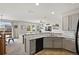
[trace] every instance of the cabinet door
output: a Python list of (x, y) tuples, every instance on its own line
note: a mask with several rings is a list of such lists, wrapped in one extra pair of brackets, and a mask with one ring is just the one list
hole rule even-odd
[(68, 29), (68, 16), (63, 16), (62, 19), (62, 30), (67, 31)]
[(53, 48), (53, 40), (52, 42), (53, 38), (44, 38), (44, 43), (43, 44), (44, 48)]
[(77, 23), (79, 18), (79, 14), (72, 14), (74, 15), (70, 15), (64, 16), (62, 18), (62, 29), (66, 31), (66, 30), (71, 31), (75, 31), (76, 29)]
[(72, 16), (70, 16), (72, 15), (68, 16), (68, 31), (72, 30)]
[(36, 52), (35, 48), (36, 50), (36, 40), (30, 40), (30, 54), (34, 54)]
[(54, 40), (54, 48), (62, 48), (63, 46), (63, 41), (62, 40), (64, 39), (60, 38), (54, 38), (53, 42)]
[(79, 18), (78, 14), (74, 14), (69, 16), (68, 17), (68, 25), (69, 31), (75, 31), (76, 29), (77, 24), (78, 20), (78, 16)]
[(75, 45), (75, 40), (74, 40), (70, 38), (67, 38), (63, 40), (63, 48), (73, 52), (76, 52)]

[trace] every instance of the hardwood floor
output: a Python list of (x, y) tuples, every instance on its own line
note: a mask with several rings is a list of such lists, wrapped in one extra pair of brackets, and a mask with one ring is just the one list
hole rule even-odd
[(70, 51), (63, 49), (43, 49), (43, 50), (35, 54), (36, 55), (75, 55), (77, 54)]
[(21, 42), (20, 43), (18, 39), (13, 42), (9, 42), (11, 43), (7, 44), (6, 49), (6, 55), (28, 55), (25, 53), (24, 46)]

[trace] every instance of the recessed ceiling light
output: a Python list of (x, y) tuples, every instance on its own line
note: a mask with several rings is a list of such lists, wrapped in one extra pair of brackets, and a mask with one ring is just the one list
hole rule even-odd
[(36, 6), (39, 6), (39, 3), (36, 3)]
[(53, 12), (52, 10), (51, 14), (55, 14), (54, 10)]

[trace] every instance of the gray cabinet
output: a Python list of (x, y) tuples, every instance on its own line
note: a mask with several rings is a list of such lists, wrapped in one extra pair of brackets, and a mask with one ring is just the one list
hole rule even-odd
[(62, 48), (63, 46), (62, 47), (63, 44), (63, 40), (62, 42), (63, 39), (59, 37), (55, 37), (53, 41), (53, 43), (54, 47), (52, 48)]
[(52, 37), (48, 38), (44, 38), (44, 43), (43, 44), (44, 48), (62, 48), (63, 46), (62, 47), (63, 43), (62, 45), (63, 40), (62, 42), (63, 39), (58, 37), (59, 38), (55, 37)]
[(64, 38), (63, 43), (63, 48), (73, 52), (76, 52), (75, 45), (75, 40), (74, 40), (70, 38)]
[(30, 54), (34, 54), (36, 51), (36, 40), (30, 40)]
[(76, 29), (77, 23), (79, 18), (79, 14), (75, 14), (71, 15), (67, 15), (62, 17), (62, 28), (65, 32), (66, 30), (69, 31), (75, 31)]
[[(43, 38), (43, 48), (63, 48), (73, 52), (76, 52), (75, 45), (75, 40), (71, 38), (67, 38), (57, 37), (45, 37), (47, 38)], [(34, 54), (36, 51), (36, 40), (30, 40), (30, 54)]]
[(53, 48), (53, 43), (52, 38), (46, 37), (48, 38), (44, 38), (43, 41), (43, 47), (46, 48)]
[(69, 16), (68, 17), (68, 22), (69, 30), (74, 31), (76, 30), (77, 22), (78, 22), (79, 14), (74, 14)]
[(68, 16), (63, 16), (62, 19), (62, 30), (67, 31), (68, 29)]

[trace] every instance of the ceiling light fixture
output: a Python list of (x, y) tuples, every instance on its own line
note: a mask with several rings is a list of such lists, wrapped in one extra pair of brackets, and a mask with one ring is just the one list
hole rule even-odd
[(39, 3), (36, 3), (36, 6), (39, 6)]
[(52, 11), (51, 13), (52, 15), (56, 13)]

